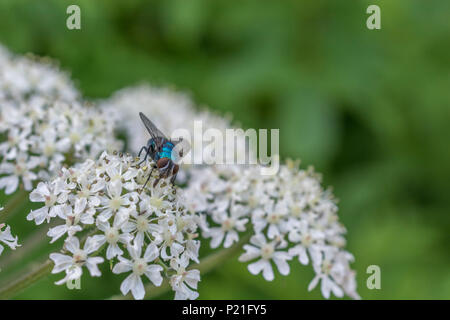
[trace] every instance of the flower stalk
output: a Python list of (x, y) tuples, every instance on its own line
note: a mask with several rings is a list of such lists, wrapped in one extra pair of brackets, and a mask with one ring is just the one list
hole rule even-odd
[(14, 213), (24, 204), (24, 200), (27, 199), (27, 195), (28, 193), (27, 191), (23, 189), (19, 189), (10, 199), (5, 205), (4, 209), (0, 214), (0, 224), (6, 222), (8, 217), (12, 215)]
[(8, 299), (12, 298), (27, 288), (31, 286), (44, 277), (50, 274), (54, 263), (50, 260), (46, 260), (44, 263), (38, 266), (20, 278), (8, 284), (4, 287), (0, 289), (0, 299), (5, 300), (3, 299)]

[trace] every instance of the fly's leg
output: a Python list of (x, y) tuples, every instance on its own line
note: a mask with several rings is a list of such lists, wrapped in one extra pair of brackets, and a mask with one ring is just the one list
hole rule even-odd
[(168, 177), (170, 173), (172, 173), (174, 167), (174, 163), (171, 161), (170, 160), (168, 167), (165, 169), (163, 177), (166, 178)]
[(148, 156), (150, 152), (149, 153), (149, 149), (144, 146), (145, 147), (142, 147), (138, 155), (139, 158), (143, 150), (147, 151), (146, 152), (144, 159), (137, 164), (137, 166), (139, 166), (144, 162), (146, 161)]
[(175, 181), (179, 170), (179, 165), (173, 165), (172, 174), (172, 176), (170, 181), (173, 185)]
[(174, 173), (171, 178), (170, 181), (173, 185), (176, 179), (177, 173)]
[(143, 191), (146, 185), (150, 179), (152, 175), (153, 169), (154, 168), (152, 168), (148, 177), (142, 188)]
[(140, 150), (138, 154), (138, 157), (140, 157), (143, 150), (144, 152), (144, 149), (147, 153), (148, 151), (146, 147), (147, 146), (143, 146)]

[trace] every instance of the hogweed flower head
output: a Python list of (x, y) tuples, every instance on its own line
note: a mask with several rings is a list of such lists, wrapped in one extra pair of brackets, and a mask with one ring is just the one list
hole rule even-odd
[[(201, 122), (204, 130), (211, 128), (223, 132), (233, 127), (230, 120), (196, 107), (188, 95), (161, 88), (142, 86), (121, 90), (95, 108), (80, 101), (80, 96), (66, 74), (51, 61), (29, 57), (17, 57), (0, 48), (0, 185), (6, 194), (14, 193), (20, 185), (31, 192), (30, 201), (43, 203), (42, 207), (29, 213), (27, 219), (39, 224), (50, 221), (61, 222), (47, 232), (51, 243), (64, 239), (62, 250), (49, 256), (54, 263), (53, 273), (65, 273), (64, 277), (55, 283), (60, 285), (80, 278), (85, 270), (93, 277), (102, 276), (99, 265), (108, 261), (114, 274), (127, 274), (119, 289), (124, 294), (131, 293), (135, 299), (143, 299), (146, 293), (145, 281), (159, 287), (165, 278), (175, 293), (175, 299), (196, 299), (200, 272), (191, 268), (192, 262), (200, 263), (198, 233), (210, 241), (212, 249), (232, 247), (244, 235), (252, 235), (239, 260), (248, 264), (248, 270), (255, 275), (262, 273), (264, 280), (273, 281), (277, 269), (281, 275), (288, 275), (292, 267), (311, 265), (315, 275), (307, 289), (311, 290), (320, 285), (323, 297), (347, 295), (357, 300), (355, 273), (350, 267), (353, 257), (345, 248), (345, 229), (339, 222), (336, 203), (329, 191), (322, 188), (319, 177), (312, 169), (300, 170), (297, 162), (289, 161), (274, 175), (261, 175), (261, 166), (219, 165), (183, 167), (182, 171), (183, 189), (173, 186), (166, 178), (153, 186), (159, 172), (151, 160), (140, 166), (130, 155), (105, 152), (121, 148), (121, 142), (114, 136), (117, 129), (124, 129), (131, 150), (138, 150), (147, 143), (148, 135), (137, 116), (138, 112), (145, 112), (169, 138), (176, 129), (186, 129), (194, 139), (204, 139), (195, 135), (195, 124)], [(2, 224), (0, 228), (0, 242), (14, 249), (19, 246), (9, 227)], [(192, 153), (203, 152), (204, 144), (191, 140)], [(235, 150), (233, 155), (254, 152), (246, 148)], [(143, 187), (150, 174), (150, 183)]]
[[(58, 176), (48, 182), (41, 182), (30, 194), (30, 201), (45, 203), (42, 208), (30, 212), (28, 219), (40, 223), (45, 220), (62, 222), (58, 226), (51, 228), (48, 233), (52, 242), (63, 237), (65, 242), (64, 249), (71, 254), (55, 253), (49, 257), (55, 262), (54, 273), (65, 271), (67, 275), (56, 284), (79, 278), (82, 274), (82, 267), (86, 266), (92, 276), (101, 276), (97, 265), (105, 259), (115, 266), (111, 269), (113, 273), (130, 273), (119, 288), (124, 295), (131, 292), (135, 299), (141, 299), (146, 295), (142, 279), (147, 278), (156, 286), (161, 285), (163, 277), (168, 278), (177, 297), (196, 298), (196, 294), (188, 291), (196, 288), (190, 276), (184, 276), (183, 281), (176, 280), (180, 273), (179, 264), (186, 270), (192, 261), (198, 261), (198, 253), (200, 241), (196, 240), (199, 217), (189, 212), (185, 208), (181, 190), (171, 184), (166, 178), (153, 187), (158, 170), (151, 170), (155, 164), (148, 160), (144, 166), (136, 166), (136, 159), (128, 155), (104, 152), (96, 161), (88, 160), (73, 167), (63, 168)], [(142, 187), (150, 173), (151, 179), (146, 188)], [(191, 289), (182, 285), (184, 280)], [(78, 240), (85, 238), (83, 246)], [(193, 269), (180, 274), (187, 272), (192, 275)], [(177, 264), (173, 261), (182, 261)]]
[(264, 279), (270, 281), (274, 279), (273, 265), (283, 276), (290, 273), (288, 261), (298, 260), (302, 265), (311, 264), (316, 274), (309, 287), (311, 291), (320, 281), (324, 298), (329, 298), (331, 292), (341, 298), (344, 293), (353, 298), (360, 298), (356, 291), (355, 273), (349, 266), (354, 257), (345, 250), (345, 229), (338, 219), (336, 202), (329, 191), (321, 187), (320, 176), (311, 169), (301, 171), (298, 167), (298, 162), (288, 161), (286, 165), (282, 165), (278, 174), (270, 176), (261, 175), (258, 167), (218, 166), (190, 170), (190, 183), (185, 191), (188, 201), (187, 206), (194, 212), (204, 212), (208, 215), (207, 223), (202, 225), (203, 236), (211, 239), (210, 246), (215, 248), (221, 245), (228, 247), (246, 233), (253, 234), (249, 244), (244, 246), (246, 252), (238, 259), (242, 262), (253, 262), (247, 267), (253, 275), (262, 272)]

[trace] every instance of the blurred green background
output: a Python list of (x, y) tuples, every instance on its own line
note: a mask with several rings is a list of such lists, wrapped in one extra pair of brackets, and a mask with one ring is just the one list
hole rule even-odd
[[(263, 128), (280, 128), (281, 152), (283, 157), (302, 158), (302, 166), (313, 165), (324, 175), (324, 184), (333, 186), (335, 195), (340, 199), (340, 216), (348, 231), (348, 248), (355, 256), (359, 293), (365, 299), (450, 299), (450, 150), (449, 146), (450, 128), (449, 64), (450, 46), (449, 1), (396, 0), (332, 1), (289, 1), (171, 0), (159, 1), (117, 0), (49, 1), (1, 0), (0, 5), (0, 42), (16, 53), (32, 52), (59, 60), (62, 68), (70, 71), (82, 93), (89, 98), (105, 98), (118, 89), (144, 81), (157, 85), (171, 86), (191, 93), (196, 103), (233, 114), (235, 120), (244, 127)], [(306, 288), (313, 275), (311, 268), (295, 263), (288, 278), (278, 275), (272, 284), (249, 274), (245, 266), (234, 259), (203, 278), (199, 286), (202, 299), (234, 299), (306, 299), (321, 298), (319, 290), (308, 293)], [(105, 276), (101, 279), (82, 278), (82, 291), (53, 286), (52, 282), (63, 277), (58, 275), (47, 278), (21, 294), (20, 298), (103, 298), (119, 293), (120, 276)], [(82, 17), (82, 31), (66, 30), (66, 9), (69, 4), (80, 4)], [(366, 9), (371, 3), (381, 6), (382, 29), (371, 31), (366, 28)], [(368, 290), (366, 268), (373, 264), (381, 266), (382, 290)], [(23, 240), (34, 226), (16, 217), (23, 226), (19, 235)], [(13, 274), (5, 270), (0, 276), (0, 280)]]

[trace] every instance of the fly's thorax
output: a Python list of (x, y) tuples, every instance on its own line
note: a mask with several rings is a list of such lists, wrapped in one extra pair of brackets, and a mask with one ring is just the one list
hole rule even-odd
[(162, 150), (163, 151), (159, 152), (159, 157), (160, 159), (165, 158), (171, 159), (172, 149), (174, 148), (174, 144), (173, 143), (169, 141), (165, 141), (162, 146)]

